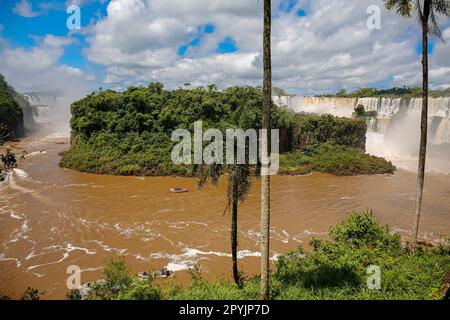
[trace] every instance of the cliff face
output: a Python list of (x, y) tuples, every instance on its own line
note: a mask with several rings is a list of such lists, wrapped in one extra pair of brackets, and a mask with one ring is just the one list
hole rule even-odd
[[(422, 98), (389, 98), (385, 97), (355, 98), (306, 97), (300, 96), (282, 96), (273, 98), (275, 104), (291, 110), (297, 113), (326, 114), (330, 114), (341, 117), (352, 117), (355, 107), (359, 105), (363, 105), (366, 111), (376, 111), (376, 117), (369, 120), (368, 124), (370, 130), (386, 135), (395, 130), (408, 130), (413, 127), (417, 127), (416, 123), (420, 116), (422, 102)], [(430, 138), (432, 143), (437, 144), (450, 143), (450, 97), (442, 97), (438, 98), (429, 98), (429, 106)]]
[(314, 147), (322, 144), (329, 143), (335, 145), (350, 147), (358, 149), (365, 150), (367, 126), (364, 121), (344, 118), (338, 118), (328, 115), (317, 116), (309, 115), (296, 115), (294, 119), (293, 136), (293, 151), (304, 151), (311, 147)]

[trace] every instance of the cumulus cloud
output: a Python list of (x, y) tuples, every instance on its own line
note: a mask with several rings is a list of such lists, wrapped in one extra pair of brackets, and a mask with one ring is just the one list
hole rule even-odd
[[(142, 84), (152, 81), (161, 81), (169, 88), (181, 86), (187, 81), (195, 85), (216, 84), (220, 87), (235, 85), (262, 85), (262, 11), (263, 1), (249, 0), (230, 0), (226, 1), (208, 0), (111, 0), (107, 5), (107, 15), (90, 21), (89, 25), (76, 33), (86, 36), (88, 45), (82, 52), (89, 61), (102, 67), (105, 72), (101, 81), (114, 88), (123, 88), (132, 84)], [(395, 86), (419, 86), (421, 81), (421, 63), (417, 48), (420, 42), (420, 32), (415, 18), (405, 19), (385, 10), (383, 0), (361, 0), (357, 1), (337, 0), (273, 0), (273, 29), (272, 40), (274, 85), (282, 87), (291, 93), (316, 94), (335, 92), (343, 87), (351, 90), (364, 86), (390, 85)], [(26, 70), (54, 80), (70, 75), (79, 79), (89, 78), (84, 71), (66, 66), (61, 66), (58, 61), (68, 43), (50, 44), (68, 39), (48, 36), (32, 50), (6, 48), (1, 52), (2, 68), (31, 88), (31, 78), (26, 76)], [(448, 20), (442, 19), (444, 42), (434, 41), (433, 52), (430, 56), (430, 82), (433, 88), (448, 86), (450, 77), (450, 25)], [(381, 10), (381, 30), (368, 30), (367, 25), (367, 7), (377, 4)], [(21, 0), (17, 5), (22, 13), (29, 16), (37, 13), (28, 0)], [(224, 54), (217, 46), (226, 39), (235, 44), (238, 51)], [(66, 0), (64, 4), (88, 5), (96, 0)], [(37, 70), (34, 61), (39, 65), (48, 67)], [(209, 32), (204, 32), (207, 25), (212, 27)], [(37, 63), (41, 51), (43, 58)]]
[(33, 7), (31, 2), (27, 0), (21, 0), (13, 7), (13, 12), (23, 17), (30, 18), (36, 17), (43, 14), (43, 12), (41, 11), (34, 11)]
[[(262, 26), (262, 1), (246, 0), (217, 1), (213, 0), (112, 0), (107, 7), (108, 15), (93, 27), (93, 36), (89, 39), (90, 47), (84, 52), (92, 62), (106, 67), (107, 73), (105, 81), (112, 84), (135, 82), (160, 81), (172, 86), (178, 86), (187, 81), (199, 85), (214, 83), (222, 87), (235, 84), (261, 84)], [(420, 57), (416, 51), (420, 35), (415, 19), (405, 19), (386, 11), (382, 0), (363, 0), (350, 2), (345, 0), (309, 0), (292, 2), (290, 7), (282, 0), (273, 2), (274, 13), (272, 42), (274, 84), (296, 93), (313, 94), (333, 92), (343, 87), (350, 89), (371, 85), (390, 79), (393, 85), (420, 85)], [(440, 86), (448, 82), (450, 63), (448, 59), (450, 47), (446, 44), (436, 43), (433, 54), (430, 81), (433, 86)], [(368, 30), (367, 25), (367, 8), (374, 4), (381, 8), (382, 30)], [(230, 54), (219, 54), (216, 50), (218, 43), (228, 37), (235, 41), (240, 51)], [(204, 24), (214, 24), (214, 33), (200, 36), (198, 31)], [(189, 44), (195, 38), (198, 45), (187, 46), (184, 56), (177, 54), (180, 46)], [(300, 17), (295, 13), (301, 9), (307, 16)], [(447, 28), (443, 33), (446, 38), (450, 32)]]
[(72, 43), (74, 40), (70, 38), (48, 35), (40, 38), (35, 37), (36, 45), (30, 49), (20, 48), (12, 48), (8, 46), (1, 48), (0, 53), (0, 59), (2, 63), (0, 66), (0, 71), (6, 78), (17, 90), (22, 92), (56, 90), (76, 96), (80, 96), (88, 92), (88, 82), (92, 77), (80, 69), (59, 63), (59, 60), (64, 53), (64, 48)]

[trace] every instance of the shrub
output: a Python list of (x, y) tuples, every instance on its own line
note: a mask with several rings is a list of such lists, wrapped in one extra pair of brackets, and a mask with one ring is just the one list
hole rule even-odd
[(280, 156), (280, 172), (283, 174), (305, 174), (314, 171), (343, 176), (365, 174), (385, 174), (394, 172), (395, 168), (391, 163), (382, 158), (366, 154), (362, 150), (349, 147), (334, 145), (328, 143), (313, 147), (308, 147), (305, 151), (286, 154)]
[(31, 287), (28, 287), (24, 292), (20, 300), (40, 300), (41, 296), (45, 295), (45, 292), (39, 292), (39, 290)]
[[(283, 288), (277, 298), (286, 299), (442, 299), (443, 293), (438, 294), (444, 275), (450, 270), (450, 255), (442, 253), (441, 249), (423, 248), (417, 255), (412, 255), (401, 245), (399, 236), (389, 232), (387, 228), (379, 224), (371, 212), (354, 212), (330, 231), (329, 240), (312, 240), (313, 252), (306, 252), (301, 249), (282, 256), (278, 259), (275, 280)], [(381, 273), (381, 290), (370, 290), (366, 287), (367, 269), (371, 265), (376, 265), (380, 267)]]
[(162, 297), (162, 293), (161, 288), (156, 286), (152, 286), (150, 281), (137, 279), (125, 290), (122, 290), (118, 297), (119, 300), (160, 300)]
[(391, 234), (387, 227), (380, 225), (374, 216), (372, 212), (353, 212), (352, 214), (330, 231), (330, 239), (343, 244), (353, 246), (359, 248), (365, 247), (372, 248), (378, 247), (385, 250), (394, 249), (398, 250), (401, 246), (400, 237), (398, 234)]

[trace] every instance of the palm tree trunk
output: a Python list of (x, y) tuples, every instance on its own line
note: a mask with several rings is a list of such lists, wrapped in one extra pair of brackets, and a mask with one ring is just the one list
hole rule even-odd
[[(262, 163), (263, 171), (261, 186), (261, 299), (265, 300), (269, 300), (269, 268), (270, 212), (270, 176), (268, 173), (269, 164)], [(263, 46), (263, 53), (264, 57), (263, 65), (264, 71), (263, 94), (262, 128), (267, 130), (265, 146), (268, 149), (266, 155), (270, 155), (270, 131), (271, 95), (271, 14), (271, 0), (264, 0), (264, 23)]]
[(424, 3), (422, 27), (423, 38), (422, 49), (422, 57), (423, 55), (422, 64), (423, 77), (422, 100), (421, 129), (421, 138), (420, 143), (419, 158), (416, 201), (411, 246), (412, 252), (414, 253), (416, 248), (422, 204), (425, 173), (426, 156), (427, 148), (428, 114), (428, 22), (430, 11), (430, 4), (429, 0), (426, 0)]
[(233, 270), (233, 277), (235, 282), (237, 286), (241, 286), (240, 278), (238, 270), (237, 261), (237, 244), (238, 246), (237, 237), (237, 230), (238, 208), (238, 200), (236, 196), (234, 196), (232, 207), (231, 231), (231, 242)]

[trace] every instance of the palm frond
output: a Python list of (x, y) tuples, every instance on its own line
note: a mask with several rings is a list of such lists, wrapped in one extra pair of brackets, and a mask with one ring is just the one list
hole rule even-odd
[(219, 164), (212, 164), (210, 165), (202, 165), (199, 167), (198, 174), (199, 179), (198, 186), (200, 188), (204, 187), (204, 186), (209, 180), (213, 185), (217, 185), (219, 181), (220, 176), (223, 174), (223, 169), (224, 171), (223, 165)]
[(414, 0), (385, 0), (385, 7), (389, 10), (393, 10), (395, 9), (398, 15), (406, 17), (411, 17), (413, 6), (413, 4)]
[(414, 4), (414, 8), (417, 13), (417, 15), (418, 23), (422, 26), (426, 24), (427, 22), (426, 23), (427, 18), (424, 16), (423, 5), (421, 0), (416, 0)]
[(433, 0), (432, 5), (433, 10), (437, 13), (439, 14), (450, 15), (450, 1), (448, 0)]
[(442, 35), (438, 22), (438, 17), (433, 9), (433, 7), (430, 12), (430, 20), (428, 25), (429, 31), (432, 35), (433, 34), (443, 41)]

